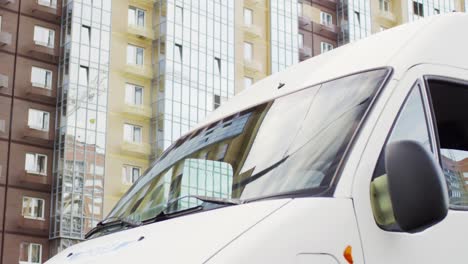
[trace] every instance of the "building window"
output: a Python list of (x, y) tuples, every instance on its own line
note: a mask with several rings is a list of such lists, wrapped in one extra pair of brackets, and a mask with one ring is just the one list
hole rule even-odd
[(32, 174), (47, 175), (47, 156), (42, 154), (32, 153), (26, 153), (25, 162), (25, 169), (27, 172)]
[(221, 97), (220, 95), (216, 95), (215, 93), (213, 103), (213, 108), (216, 109), (221, 105)]
[(253, 57), (253, 44), (248, 42), (244, 42), (244, 60), (249, 61), (251, 61)]
[(320, 23), (323, 25), (329, 26), (333, 25), (332, 15), (326, 12), (321, 11), (320, 18)]
[(130, 185), (132, 184), (140, 177), (141, 173), (141, 168), (129, 165), (124, 165), (122, 171), (122, 178), (123, 184)]
[(45, 131), (49, 131), (49, 123), (50, 113), (48, 112), (43, 111), (34, 109), (29, 109), (28, 116), (28, 124), (29, 128), (39, 130)]
[(89, 82), (89, 68), (85, 66), (80, 66), (79, 73), (79, 85), (86, 86), (88, 86)]
[(44, 209), (45, 201), (44, 199), (28, 197), (24, 196), (23, 198), (22, 209), (22, 214), (24, 218), (40, 220), (45, 220), (44, 215)]
[(20, 254), (19, 263), (22, 264), (41, 264), (42, 262), (42, 246), (43, 245), (34, 243), (22, 242), (20, 245)]
[(390, 12), (390, 0), (379, 0), (379, 9), (384, 12)]
[(302, 48), (304, 45), (304, 35), (301, 33), (299, 33), (298, 36), (298, 42), (299, 48)]
[(53, 8), (55, 9), (57, 6), (57, 0), (37, 0), (38, 4), (44, 6), (48, 7)]
[(142, 127), (130, 124), (124, 124), (124, 140), (128, 142), (137, 143), (141, 143), (142, 141)]
[(39, 45), (44, 46), (50, 48), (54, 48), (55, 31), (51, 29), (46, 28), (39, 26), (35, 26), (34, 29), (34, 41), (36, 45)]
[(90, 44), (91, 28), (88, 26), (82, 25), (81, 30), (81, 44), (85, 45), (90, 46)]
[(413, 1), (413, 14), (421, 17), (424, 17), (423, 5), (424, 4), (420, 3)]
[(2, 16), (0, 16), (0, 33), (2, 30)]
[(139, 66), (143, 65), (144, 61), (144, 49), (141, 47), (139, 47), (132, 45), (129, 44), (127, 47), (127, 64), (134, 65), (139, 65)]
[(145, 27), (145, 10), (140, 9), (135, 7), (129, 7), (128, 12), (128, 24), (134, 26), (141, 27)]
[(221, 59), (219, 57), (215, 57), (214, 59), (215, 61), (215, 65), (217, 68), (217, 72), (214, 73), (221, 74)]
[(135, 105), (139, 106), (143, 104), (143, 87), (136, 85), (127, 83), (126, 86), (125, 102), (130, 105)]
[(243, 12), (244, 21), (244, 25), (249, 26), (251, 26), (253, 23), (253, 11), (251, 9), (245, 8), (244, 9), (244, 14)]
[(248, 77), (244, 77), (244, 89), (246, 89), (250, 87), (253, 83), (253, 78)]
[(32, 86), (47, 89), (52, 89), (52, 71), (45, 69), (33, 66), (31, 70), (31, 80)]
[(329, 51), (333, 49), (333, 45), (329, 43), (325, 42), (321, 42), (321, 53), (323, 53)]
[(360, 15), (359, 11), (354, 11), (354, 18), (355, 22), (359, 27), (360, 25)]
[(174, 53), (175, 61), (178, 62), (182, 62), (183, 50), (182, 45), (180, 44), (175, 44), (175, 49)]
[(298, 7), (297, 5), (298, 9), (298, 16), (303, 16), (303, 4), (302, 2), (298, 2)]
[(182, 25), (183, 23), (183, 8), (179, 6), (176, 6), (175, 11), (175, 22), (178, 24)]

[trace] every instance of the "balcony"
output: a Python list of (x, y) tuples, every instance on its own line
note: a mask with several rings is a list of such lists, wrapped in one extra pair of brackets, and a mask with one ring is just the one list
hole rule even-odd
[(47, 101), (52, 103), (55, 102), (55, 97), (53, 93), (52, 89), (47, 88), (40, 84), (33, 84), (32, 82), (31, 86), (27, 87), (26, 90), (26, 94), (32, 98), (36, 98)]
[(249, 38), (252, 39), (261, 38), (263, 34), (262, 33), (262, 29), (258, 26), (254, 25), (250, 25), (248, 26), (244, 26), (244, 31), (245, 35), (247, 38), (248, 40)]
[(136, 105), (129, 105), (125, 104), (123, 108), (123, 113), (124, 115), (133, 119), (142, 120), (149, 120), (152, 116), (152, 112), (150, 107), (145, 106), (141, 105), (142, 106)]
[(154, 34), (151, 28), (138, 26), (136, 25), (128, 25), (127, 29), (127, 33), (128, 33), (130, 37), (135, 37), (139, 39), (146, 40), (153, 40), (154, 38)]
[(38, 144), (49, 145), (53, 145), (53, 141), (50, 137), (50, 132), (48, 131), (35, 129), (30, 127), (27, 124), (23, 129), (23, 139), (28, 141), (29, 142)]
[(327, 7), (331, 9), (335, 10), (337, 6), (337, 1), (335, 0), (312, 0), (312, 3)]
[(397, 18), (396, 17), (392, 12), (388, 11), (379, 10), (377, 17), (378, 17), (388, 22), (393, 23), (397, 22)]
[(0, 0), (0, 5), (4, 5), (13, 4), (15, 3), (15, 0)]
[(44, 43), (36, 41), (28, 45), (27, 44), (27, 49), (31, 55), (37, 58), (48, 60), (49, 60), (54, 63), (58, 63), (58, 56), (55, 55), (55, 52), (54, 47), (48, 46), (47, 43)]
[(49, 20), (53, 20), (58, 21), (60, 18), (59, 10), (58, 10), (56, 5), (52, 5), (40, 4), (41, 0), (37, 0), (35, 5), (33, 6), (32, 11), (33, 15), (34, 15), (41, 18)]
[(21, 175), (20, 178), (20, 183), (25, 186), (29, 186), (35, 188), (35, 189), (46, 190), (50, 190), (51, 185), (48, 181), (48, 179), (47, 175), (43, 175), (36, 172), (30, 172), (25, 170)]
[(249, 74), (252, 75), (254, 75), (262, 72), (263, 70), (263, 66), (260, 62), (252, 60), (244, 60), (244, 71)]
[(0, 89), (4, 88), (8, 88), (8, 82), (9, 80), (8, 76), (1, 74), (0, 75)]
[(0, 46), (11, 45), (12, 41), (12, 35), (10, 33), (6, 32), (0, 32)]
[(142, 4), (147, 6), (151, 6), (155, 3), (159, 1), (157, 0), (130, 0), (129, 3), (132, 4), (138, 4), (136, 5), (140, 4), (140, 5)]
[(315, 33), (324, 37), (331, 39), (335, 41), (337, 40), (338, 27), (334, 25), (324, 25), (317, 23), (313, 22), (313, 33)]
[(151, 149), (149, 144), (145, 143), (137, 143), (125, 141), (123, 141), (121, 145), (121, 153), (125, 155), (134, 156), (140, 158), (147, 158), (150, 154), (151, 156)]
[(312, 49), (310, 47), (302, 46), (304, 47), (300, 47), (299, 50), (300, 60), (302, 61), (311, 57), (312, 57), (313, 53), (312, 55)]
[(145, 65), (127, 64), (124, 69), (124, 74), (128, 76), (134, 77), (140, 79), (152, 79), (153, 75), (150, 65)]

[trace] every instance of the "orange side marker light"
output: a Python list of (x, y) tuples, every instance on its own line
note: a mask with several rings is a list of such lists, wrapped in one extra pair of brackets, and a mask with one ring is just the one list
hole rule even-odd
[(348, 245), (345, 249), (343, 255), (346, 260), (349, 264), (353, 264), (354, 263), (352, 255), (352, 247)]

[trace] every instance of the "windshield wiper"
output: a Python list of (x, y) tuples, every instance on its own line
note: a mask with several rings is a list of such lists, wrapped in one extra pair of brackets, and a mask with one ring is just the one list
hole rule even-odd
[(111, 217), (103, 220), (98, 223), (97, 226), (90, 231), (85, 235), (85, 239), (87, 239), (94, 234), (102, 231), (110, 227), (120, 226), (124, 227), (128, 227), (132, 228), (140, 226), (143, 224), (142, 222), (129, 220), (127, 219), (115, 217)]
[[(179, 216), (184, 215), (191, 214), (191, 213), (203, 210), (208, 210), (218, 208), (221, 206), (225, 206), (238, 205), (243, 203), (243, 201), (239, 199), (219, 198), (206, 196), (196, 195), (185, 195), (187, 196), (182, 196), (174, 199), (168, 202), (163, 210), (158, 214), (155, 217), (147, 219), (143, 221), (144, 224), (149, 223), (156, 222)], [(189, 199), (194, 198), (203, 202), (201, 205), (196, 206), (184, 209), (178, 211), (168, 212), (167, 211), (171, 206), (183, 199)]]

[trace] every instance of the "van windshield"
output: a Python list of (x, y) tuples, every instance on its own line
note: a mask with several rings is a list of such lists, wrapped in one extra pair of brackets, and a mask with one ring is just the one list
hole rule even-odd
[(137, 221), (145, 221), (161, 213), (171, 201), (171, 212), (199, 206), (202, 201), (191, 196), (200, 196), (245, 201), (303, 192), (319, 195), (332, 186), (340, 163), (356, 132), (377, 93), (389, 74), (390, 69), (378, 69), (347, 76), (301, 90), (237, 113), (187, 134), (172, 145), (132, 187), (113, 209), (108, 218), (131, 219)]

